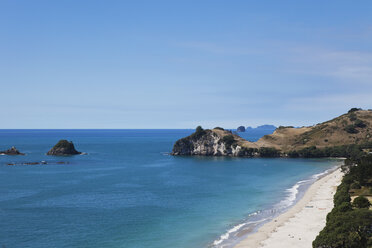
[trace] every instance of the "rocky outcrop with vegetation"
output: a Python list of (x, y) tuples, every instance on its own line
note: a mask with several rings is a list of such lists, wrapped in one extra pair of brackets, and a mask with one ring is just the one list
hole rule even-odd
[(352, 153), (357, 153), (372, 150), (372, 111), (369, 111), (353, 108), (349, 112), (334, 119), (313, 126), (297, 128), (290, 126), (276, 128), (273, 134), (263, 136), (262, 138), (255, 142), (250, 142), (228, 131), (221, 128), (216, 128), (209, 130), (205, 130), (199, 127), (194, 134), (179, 140), (175, 143), (172, 154), (175, 155), (196, 155), (219, 156), (272, 157), (343, 157)]
[[(237, 153), (237, 146), (232, 146), (234, 139), (233, 134), (229, 132), (222, 129), (206, 130), (202, 129), (199, 125), (194, 133), (187, 137), (181, 139), (177, 141), (174, 145), (172, 153), (174, 155), (193, 155), (216, 156), (222, 156), (233, 155)], [(218, 134), (217, 130), (227, 134), (223, 136)], [(230, 137), (232, 137), (230, 142)]]
[(277, 157), (281, 154), (275, 149), (265, 147), (261, 148), (251, 147), (247, 147), (247, 142), (251, 143), (236, 135), (229, 131), (220, 128), (216, 128), (209, 130), (205, 130), (199, 126), (194, 133), (187, 137), (180, 139), (175, 143), (171, 155), (189, 155), (212, 156), (222, 156), (245, 157)]
[(66, 140), (60, 140), (52, 149), (48, 151), (47, 155), (60, 156), (71, 155), (75, 155), (82, 154), (82, 153), (76, 150), (73, 143)]
[(187, 137), (183, 138), (179, 140), (175, 143), (173, 148), (172, 155), (193, 155), (216, 156), (239, 156), (242, 151), (242, 148), (239, 144), (239, 142), (244, 140), (238, 136), (233, 134), (229, 131), (225, 130), (221, 128), (217, 128), (210, 130), (205, 130), (199, 126), (194, 133)]

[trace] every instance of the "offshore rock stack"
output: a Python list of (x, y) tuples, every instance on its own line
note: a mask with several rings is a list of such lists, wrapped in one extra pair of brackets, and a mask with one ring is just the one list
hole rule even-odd
[(74, 155), (82, 154), (82, 153), (76, 150), (73, 143), (66, 140), (60, 140), (52, 149), (47, 152), (47, 155), (59, 156)]

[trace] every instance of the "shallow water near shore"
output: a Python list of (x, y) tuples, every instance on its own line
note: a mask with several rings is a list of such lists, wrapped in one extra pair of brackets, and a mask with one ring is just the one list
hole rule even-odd
[[(168, 155), (177, 139), (191, 134), (194, 130), (0, 130), (0, 150), (4, 150), (14, 145), (27, 156), (0, 156), (0, 245), (7, 247), (143, 247), (161, 248), (166, 247), (184, 248), (207, 247), (230, 247), (238, 238), (255, 228), (255, 224), (292, 205), (307, 186), (315, 179), (314, 175), (321, 173), (340, 162), (336, 160), (277, 159), (260, 159), (205, 157), (174, 157)], [(69, 157), (51, 157), (44, 154), (60, 139), (72, 140), (78, 150), (89, 154)], [(23, 165), (7, 166), (8, 163), (40, 162), (45, 161), (51, 163), (47, 165)], [(66, 164), (59, 164), (55, 162), (69, 162)]]

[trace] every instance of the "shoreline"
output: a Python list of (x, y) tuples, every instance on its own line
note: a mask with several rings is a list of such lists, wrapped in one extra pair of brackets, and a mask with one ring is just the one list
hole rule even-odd
[(326, 215), (333, 209), (333, 197), (337, 187), (341, 182), (343, 175), (339, 165), (337, 168), (320, 177), (313, 183), (309, 187), (301, 198), (294, 205), (284, 212), (275, 217), (270, 221), (264, 224), (255, 232), (246, 237), (233, 246), (235, 248), (248, 248), (269, 247), (278, 248), (283, 247), (287, 248), (291, 247), (295, 248), (302, 247), (312, 247), (312, 242), (324, 227), (326, 220)]

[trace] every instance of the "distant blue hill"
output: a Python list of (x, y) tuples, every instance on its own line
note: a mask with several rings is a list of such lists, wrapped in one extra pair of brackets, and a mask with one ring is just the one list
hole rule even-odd
[(256, 141), (265, 135), (273, 133), (277, 127), (273, 125), (260, 125), (262, 126), (258, 126), (255, 128), (251, 127), (247, 127), (245, 130), (245, 132), (237, 132), (238, 135), (243, 138), (249, 141), (253, 141), (252, 142)]
[(266, 125), (268, 124), (264, 125), (258, 126), (255, 128), (251, 127), (247, 127), (246, 130), (246, 131), (249, 130), (267, 130), (273, 132), (277, 127), (273, 125)]

